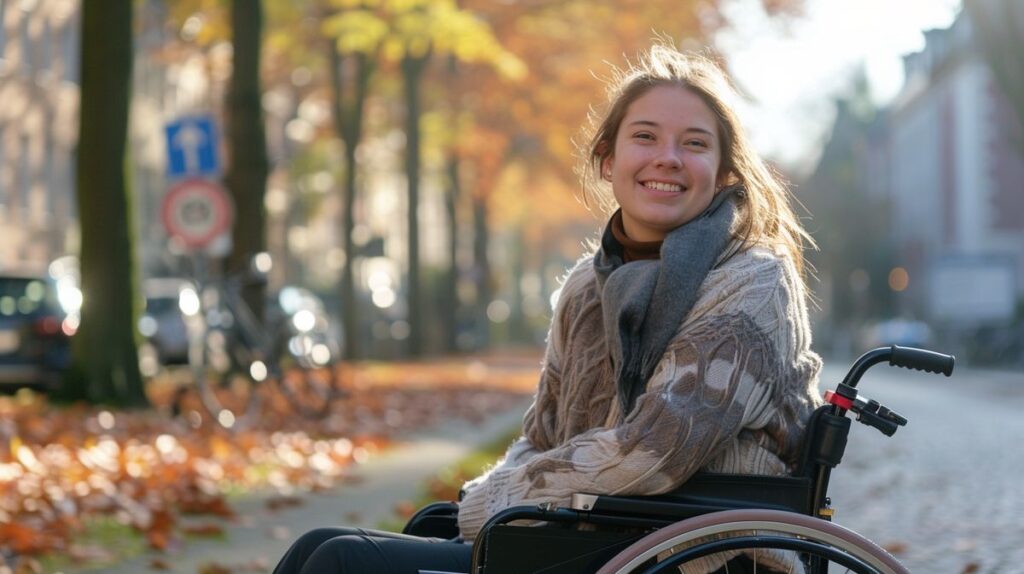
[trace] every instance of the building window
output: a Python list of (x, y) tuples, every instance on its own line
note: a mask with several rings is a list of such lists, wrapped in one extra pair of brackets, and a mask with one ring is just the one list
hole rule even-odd
[(5, 151), (4, 126), (0, 124), (0, 212), (2, 212), (2, 208), (9, 203), (8, 192), (5, 185), (5, 181), (7, 166)]
[(40, 68), (44, 70), (48, 70), (52, 67), (53, 37), (51, 25), (49, 19), (45, 19), (43, 25), (41, 44), (40, 42), (41, 56)]
[(21, 138), (19, 169), (17, 186), (19, 191), (17, 202), (21, 213), (27, 215), (30, 209), (30, 199), (32, 186), (31, 173), (30, 137), (24, 133)]
[(78, 169), (77, 164), (78, 154), (76, 145), (66, 152), (64, 156), (65, 160), (65, 177), (66, 187), (70, 192), (71, 199), (68, 203), (68, 211), (67, 215), (72, 219), (77, 218), (77, 200), (75, 199), (78, 187), (77, 174)]
[(26, 11), (22, 11), (20, 17), (20, 26), (19, 31), (21, 47), (21, 56), (22, 66), (25, 71), (31, 71), (32, 67), (32, 63), (33, 41), (30, 29), (30, 19), (31, 13)]
[(2, 60), (4, 56), (4, 49), (6, 41), (6, 27), (5, 20), (6, 0), (0, 0), (0, 60)]
[(44, 204), (43, 208), (45, 213), (52, 214), (56, 211), (56, 202), (58, 181), (54, 167), (55, 163), (54, 152), (54, 137), (52, 131), (48, 131), (45, 137), (44, 154), (44, 170), (42, 178), (45, 186), (44, 200)]
[(64, 80), (77, 84), (79, 81), (79, 59), (80, 55), (79, 36), (78, 13), (76, 13), (64, 22), (60, 35), (61, 35), (62, 64), (64, 69)]

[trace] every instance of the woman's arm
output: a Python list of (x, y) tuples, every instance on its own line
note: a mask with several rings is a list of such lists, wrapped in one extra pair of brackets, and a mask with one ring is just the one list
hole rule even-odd
[[(735, 442), (744, 429), (775, 435), (774, 429), (800, 429), (804, 408), (790, 408), (790, 402), (802, 401), (808, 393), (806, 377), (794, 377), (791, 369), (794, 356), (800, 354), (794, 335), (790, 294), (778, 261), (757, 261), (745, 281), (731, 274), (727, 287), (715, 293), (713, 300), (674, 337), (633, 411), (618, 426), (594, 428), (534, 457), (519, 467), (507, 467), (491, 474), (485, 486), (464, 500), (459, 518), (464, 537), (472, 538), (488, 517), (509, 506), (550, 502), (566, 504), (574, 492), (621, 494), (658, 494), (678, 486)], [(781, 466), (780, 460), (767, 461), (762, 450), (755, 450), (739, 465), (755, 473), (775, 474)]]
[(537, 389), (534, 401), (524, 415), (522, 436), (512, 443), (504, 455), (493, 468), (463, 485), (463, 493), (467, 494), (486, 482), (495, 473), (504, 473), (507, 469), (521, 466), (537, 454), (553, 447), (556, 442), (556, 420), (558, 409), (557, 404), (561, 383), (562, 352), (566, 335), (569, 330), (567, 321), (572, 317), (573, 299), (585, 282), (577, 268), (566, 279), (555, 305)]

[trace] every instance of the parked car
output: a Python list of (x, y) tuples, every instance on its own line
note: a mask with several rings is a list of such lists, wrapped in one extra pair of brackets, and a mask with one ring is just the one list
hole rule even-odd
[(933, 341), (933, 333), (928, 324), (921, 321), (904, 318), (895, 318), (878, 322), (866, 328), (863, 333), (862, 344), (865, 350), (883, 346), (896, 345), (921, 348), (928, 348)]
[[(71, 359), (70, 338), (78, 328), (77, 308), (69, 312), (61, 303), (57, 281), (45, 274), (8, 272), (0, 274), (0, 388), (9, 389), (25, 385), (51, 389), (58, 384)], [(80, 302), (80, 298), (64, 293), (64, 299)], [(78, 290), (75, 286), (65, 286), (65, 290)]]
[(139, 330), (155, 353), (158, 364), (184, 364), (188, 362), (189, 337), (181, 304), (181, 292), (190, 290), (194, 295), (194, 286), (190, 280), (178, 278), (154, 278), (143, 281), (143, 291), (145, 299), (145, 310), (138, 323)]

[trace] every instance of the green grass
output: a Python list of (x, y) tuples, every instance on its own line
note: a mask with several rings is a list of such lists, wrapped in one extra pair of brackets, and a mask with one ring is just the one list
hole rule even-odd
[(88, 559), (83, 563), (64, 554), (59, 555), (55, 554), (41, 557), (40, 561), (43, 572), (56, 572), (67, 569), (87, 567), (96, 568), (116, 563), (128, 558), (143, 554), (147, 547), (145, 539), (138, 531), (110, 516), (91, 516), (84, 519), (82, 532), (74, 537), (74, 545), (83, 548), (95, 548), (102, 549), (102, 553), (109, 556), (101, 557), (99, 552), (96, 558)]
[(494, 440), (486, 444), (452, 465), (440, 471), (421, 485), (419, 494), (411, 501), (395, 501), (396, 505), (393, 517), (383, 521), (378, 525), (379, 529), (398, 532), (403, 528), (408, 518), (398, 508), (411, 509), (418, 509), (432, 502), (450, 500), (457, 500), (459, 491), (465, 482), (477, 476), (493, 464), (504, 454), (508, 447), (521, 433), (521, 428), (517, 425)]

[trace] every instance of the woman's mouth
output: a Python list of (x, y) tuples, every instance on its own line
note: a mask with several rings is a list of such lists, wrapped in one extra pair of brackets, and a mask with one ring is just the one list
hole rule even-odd
[(652, 181), (646, 181), (641, 183), (641, 185), (649, 190), (666, 193), (682, 193), (686, 188), (679, 184), (662, 182)]

